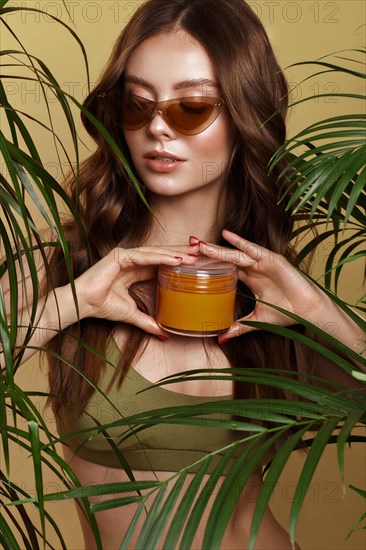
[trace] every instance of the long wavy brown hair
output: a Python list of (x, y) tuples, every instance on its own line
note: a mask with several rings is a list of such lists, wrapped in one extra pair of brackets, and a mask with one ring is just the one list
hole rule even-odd
[[(268, 163), (275, 152), (283, 143), (286, 136), (285, 119), (287, 86), (263, 26), (251, 8), (242, 0), (150, 0), (139, 8), (116, 42), (108, 63), (98, 83), (85, 101), (85, 106), (107, 129), (132, 165), (129, 153), (119, 121), (120, 117), (118, 97), (114, 92), (123, 90), (125, 68), (132, 53), (141, 42), (155, 34), (182, 28), (192, 35), (208, 52), (220, 83), (224, 99), (237, 129), (235, 152), (228, 174), (226, 212), (223, 226), (253, 242), (284, 255), (291, 260), (295, 259), (293, 249), (289, 244), (293, 223), (283, 205), (278, 203), (279, 187), (277, 181), (281, 166), (268, 175)], [(69, 188), (85, 228), (91, 251), (89, 258), (77, 225), (71, 220), (64, 225), (70, 242), (75, 278), (117, 246), (135, 247), (149, 234), (153, 220), (152, 214), (144, 205), (119, 158), (96, 128), (83, 116), (84, 126), (96, 143), (96, 150), (82, 165), (79, 180), (69, 180)], [(236, 368), (257, 367), (305, 371), (301, 349), (275, 334), (258, 331), (231, 340), (222, 348), (231, 365)], [(81, 344), (79, 339), (104, 356), (109, 337), (119, 324), (103, 320), (88, 318), (60, 333), (50, 342), (50, 348), (60, 356), (71, 362), (97, 384), (103, 372), (104, 361)], [(51, 399), (54, 412), (59, 415), (66, 404), (77, 403), (81, 410), (86, 406), (94, 391), (92, 386), (74, 369), (54, 355), (49, 357), (50, 392), (59, 397)], [(142, 330), (126, 324), (127, 338), (121, 361), (115, 374), (120, 380), (149, 337)], [(236, 397), (295, 397), (277, 389), (236, 383)], [(56, 287), (69, 283), (62, 251), (56, 250), (51, 260), (52, 285)], [(240, 283), (236, 308), (236, 318), (246, 315), (253, 306), (248, 300), (249, 290)], [(141, 309), (148, 310), (141, 299), (135, 296)], [(149, 194), (141, 183), (141, 188), (149, 201)], [(218, 243), (222, 227), (217, 227)]]

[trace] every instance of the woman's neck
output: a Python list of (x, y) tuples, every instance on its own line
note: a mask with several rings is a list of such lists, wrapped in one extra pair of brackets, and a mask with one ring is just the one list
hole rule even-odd
[(177, 196), (152, 196), (149, 201), (155, 217), (152, 230), (144, 242), (145, 246), (188, 244), (190, 235), (209, 242), (216, 242), (220, 235), (224, 222), (225, 200), (226, 190), (222, 189), (215, 193), (201, 189), (196, 192)]

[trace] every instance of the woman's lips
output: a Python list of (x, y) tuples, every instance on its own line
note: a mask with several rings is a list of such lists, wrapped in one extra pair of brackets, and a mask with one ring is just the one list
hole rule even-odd
[(157, 158), (155, 159), (151, 158), (147, 158), (146, 163), (149, 169), (156, 172), (164, 173), (171, 172), (175, 170), (185, 162), (185, 161)]
[(152, 171), (162, 173), (166, 173), (171, 172), (175, 170), (181, 166), (185, 161), (168, 153), (151, 152), (146, 155), (145, 156), (147, 167)]

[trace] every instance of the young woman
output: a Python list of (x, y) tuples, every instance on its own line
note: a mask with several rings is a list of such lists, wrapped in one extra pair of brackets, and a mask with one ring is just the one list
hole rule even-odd
[[(358, 346), (358, 330), (327, 297), (293, 266), (296, 255), (289, 241), (293, 222), (278, 201), (279, 187), (276, 181), (281, 167), (268, 176), (268, 162), (285, 139), (286, 83), (260, 21), (243, 0), (149, 0), (137, 11), (117, 41), (101, 79), (84, 104), (104, 124), (132, 166), (150, 210), (144, 204), (120, 159), (86, 117), (83, 122), (97, 144), (95, 153), (83, 164), (79, 182), (69, 182), (90, 243), (90, 259), (81, 235), (72, 220), (65, 226), (71, 243), (78, 305), (76, 309), (62, 254), (56, 250), (51, 256), (52, 290), (49, 283), (39, 307), (42, 332), (37, 338), (76, 366), (109, 397), (109, 402), (93, 389), (92, 384), (62, 361), (50, 356), (50, 391), (57, 396), (52, 402), (61, 435), (99, 424), (104, 424), (135, 413), (165, 406), (207, 402), (231, 397), (264, 397), (264, 388), (225, 381), (189, 380), (138, 394), (140, 390), (168, 375), (195, 369), (262, 367), (315, 372), (328, 378), (343, 379), (334, 366), (276, 335), (252, 329), (244, 323), (247, 319), (285, 325), (293, 323), (290, 318), (259, 302), (247, 299), (248, 294), (289, 311), (325, 328), (329, 320), (341, 327), (337, 335), (347, 346)], [(154, 318), (157, 267), (195, 263), (200, 255), (233, 263), (238, 267), (239, 288), (234, 324), (217, 338), (197, 338), (171, 334), (161, 329)], [(230, 431), (158, 425), (120, 444), (120, 449), (136, 480), (167, 479), (176, 471), (234, 440)], [(82, 435), (69, 441), (64, 453), (84, 485), (129, 480), (111, 443), (102, 434), (86, 442)], [(231, 550), (246, 548), (255, 502), (261, 483), (261, 467), (251, 477), (237, 504), (221, 546)], [(118, 548), (137, 507), (132, 504), (96, 514), (105, 550)], [(256, 545), (259, 549), (284, 550), (291, 546), (287, 535), (267, 509)], [(203, 532), (212, 501), (211, 497), (192, 547), (202, 548)], [(95, 547), (89, 526), (81, 515), (87, 550)], [(76, 335), (108, 359), (107, 363), (78, 343)], [(116, 442), (122, 429), (114, 429), (109, 434)], [(273, 389), (270, 396), (284, 397), (283, 393)], [(63, 330), (50, 341), (54, 328)], [(194, 473), (189, 473), (185, 481), (187, 488)]]

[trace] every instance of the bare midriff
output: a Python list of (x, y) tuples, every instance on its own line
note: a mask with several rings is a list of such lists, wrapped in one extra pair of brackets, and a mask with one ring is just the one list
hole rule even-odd
[[(262, 485), (260, 468), (250, 478), (239, 496), (237, 504), (227, 526), (220, 550), (245, 550), (248, 546), (250, 528), (256, 503)], [(97, 512), (96, 516), (104, 549), (118, 550), (122, 540), (130, 524), (138, 506), (133, 504), (101, 512)], [(70, 450), (65, 449), (66, 459), (70, 460), (74, 471), (83, 485), (128, 481), (127, 475), (122, 469), (106, 468), (83, 460), (77, 457), (72, 457)], [(256, 547), (262, 550), (292, 550), (288, 535), (275, 519), (268, 508), (263, 518)], [(213, 494), (207, 501), (207, 505), (193, 542), (192, 549), (205, 550), (203, 544), (205, 529), (212, 505), (224, 480), (224, 476), (218, 482)], [(89, 550), (96, 550), (94, 538), (85, 518), (77, 506), (85, 540), (85, 547)], [(137, 541), (146, 516), (142, 516), (129, 547), (132, 550), (138, 550)], [(151, 480), (153, 476), (151, 471), (133, 470), (135, 480)], [(158, 479), (162, 481), (169, 480), (175, 472), (156, 472)], [(184, 495), (195, 474), (188, 474), (181, 492)], [(169, 529), (168, 525), (159, 544), (153, 550), (159, 550), (164, 548), (164, 539)], [(147, 512), (153, 503), (153, 499), (149, 499), (146, 504)], [(109, 499), (110, 494), (96, 499), (100, 501)], [(209, 483), (209, 476), (205, 476), (201, 484)], [(174, 486), (174, 481), (168, 485), (167, 497), (170, 489)], [(179, 507), (180, 499), (178, 499), (175, 508)]]

